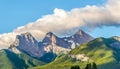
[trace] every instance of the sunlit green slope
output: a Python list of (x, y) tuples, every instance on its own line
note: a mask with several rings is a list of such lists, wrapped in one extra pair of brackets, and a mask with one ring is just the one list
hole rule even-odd
[[(74, 65), (78, 65), (83, 69), (84, 69), (87, 63), (94, 62), (97, 64), (98, 68), (99, 69), (119, 69), (120, 67), (120, 62), (119, 64), (120, 57), (119, 59), (120, 55), (120, 50), (118, 49), (112, 48), (110, 45), (115, 42), (118, 41), (113, 38), (106, 39), (104, 38), (98, 38), (96, 39), (91, 41), (87, 43), (83, 44), (69, 52), (67, 55), (63, 55), (56, 58), (56, 60), (46, 65), (42, 66), (39, 66), (31, 69), (70, 69), (70, 67)], [(89, 57), (88, 61), (77, 60), (76, 58), (69, 57), (72, 55), (80, 55), (78, 54), (83, 54), (87, 57)]]
[(8, 50), (0, 50), (0, 69), (26, 69), (30, 67), (41, 65), (45, 64), (44, 63), (37, 60), (33, 58), (32, 58), (29, 56), (23, 53), (19, 54), (16, 54)]

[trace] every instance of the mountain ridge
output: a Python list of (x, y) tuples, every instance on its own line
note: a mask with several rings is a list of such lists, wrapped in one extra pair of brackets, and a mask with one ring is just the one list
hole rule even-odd
[[(12, 44), (11, 43), (11, 47), (10, 47), (12, 51), (12, 47), (15, 48), (16, 46), (16, 50), (19, 49), (17, 50), (23, 51), (27, 53), (33, 57), (39, 58), (45, 54), (46, 53), (52, 52), (53, 54), (57, 54), (61, 53), (65, 54), (71, 50), (73, 46), (74, 49), (77, 45), (77, 44), (81, 44), (89, 41), (93, 39), (92, 37), (83, 31), (82, 30), (78, 30), (78, 32), (76, 32), (73, 36), (74, 36), (76, 37), (72, 39), (72, 36), (69, 37), (61, 38), (55, 35), (54, 33), (50, 32), (46, 33), (46, 34), (43, 40), (39, 42), (32, 36), (29, 32), (21, 34), (22, 35), (17, 35), (15, 42)], [(82, 41), (83, 40), (85, 41)]]

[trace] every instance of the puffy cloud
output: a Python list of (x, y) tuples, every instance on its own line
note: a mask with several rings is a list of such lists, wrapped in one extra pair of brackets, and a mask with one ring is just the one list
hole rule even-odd
[(27, 25), (19, 27), (16, 29), (11, 33), (4, 34), (0, 35), (0, 47), (2, 48), (7, 47), (5, 48), (9, 47), (10, 44), (15, 40), (15, 36), (18, 34), (26, 32), (28, 32), (32, 33), (33, 36), (39, 40), (43, 38), (45, 34), (45, 33), (50, 31), (53, 32), (58, 35), (68, 35), (75, 32), (77, 29), (82, 28), (95, 29), (93, 28), (104, 26), (120, 26), (120, 0), (108, 0), (108, 1), (105, 5), (101, 6), (94, 6), (96, 5), (91, 6), (89, 5), (85, 7), (81, 8), (75, 8), (70, 11), (66, 11), (62, 9), (55, 8), (53, 14), (46, 15), (34, 22), (30, 23), (27, 24)]
[(5, 49), (9, 47), (11, 43), (13, 43), (15, 39), (15, 35), (16, 37), (17, 33), (6, 33), (1, 35), (0, 36), (0, 49)]

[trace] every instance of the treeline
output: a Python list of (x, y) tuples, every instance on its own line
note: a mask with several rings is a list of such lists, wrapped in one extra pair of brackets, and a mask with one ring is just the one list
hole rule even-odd
[[(85, 68), (86, 69), (97, 69), (97, 67), (96, 63), (92, 62), (94, 63), (88, 63)], [(74, 65), (76, 66), (72, 66), (71, 69), (82, 69), (78, 66), (80, 65)]]

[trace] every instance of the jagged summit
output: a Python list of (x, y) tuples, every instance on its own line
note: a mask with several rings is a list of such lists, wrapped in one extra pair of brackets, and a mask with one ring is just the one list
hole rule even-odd
[(53, 35), (53, 33), (51, 32), (47, 32), (46, 35)]
[(46, 37), (52, 38), (53, 37), (58, 37), (53, 33), (51, 32), (47, 32), (45, 36)]
[(21, 33), (23, 34), (17, 35), (16, 39), (17, 37), (19, 40), (20, 37), (28, 39), (30, 39), (30, 38), (35, 40), (35, 38), (30, 34), (32, 33), (27, 32), (25, 33)]
[[(42, 56), (43, 52), (43, 51), (39, 49), (41, 48), (42, 49), (39, 45), (37, 40), (28, 32), (27, 33), (23, 33), (19, 35), (17, 35), (15, 40), (13, 44), (11, 44), (12, 47), (16, 46), (17, 49), (21, 51), (23, 51), (30, 55), (34, 57), (38, 57)], [(12, 49), (12, 48), (11, 47), (11, 49)]]
[(57, 40), (55, 39), (59, 38), (54, 34), (52, 32), (48, 32), (48, 34), (47, 32), (43, 40), (43, 43), (48, 43), (48, 44), (53, 42)]
[(53, 42), (55, 42), (58, 37), (54, 34), (52, 32), (48, 32), (48, 34), (47, 32), (42, 42), (44, 43), (51, 44)]
[(76, 45), (82, 44), (83, 43), (88, 42), (94, 39), (94, 38), (82, 30), (80, 28), (75, 34), (71, 36), (66, 38), (68, 40), (75, 42)]
[(79, 29), (75, 34), (82, 35), (86, 33), (82, 30), (80, 29)]
[(82, 30), (80, 28), (73, 36), (75, 35), (84, 36), (85, 36), (89, 37), (94, 38)]
[(24, 36), (25, 35), (31, 35), (31, 33), (29, 32), (24, 33), (20, 34)]

